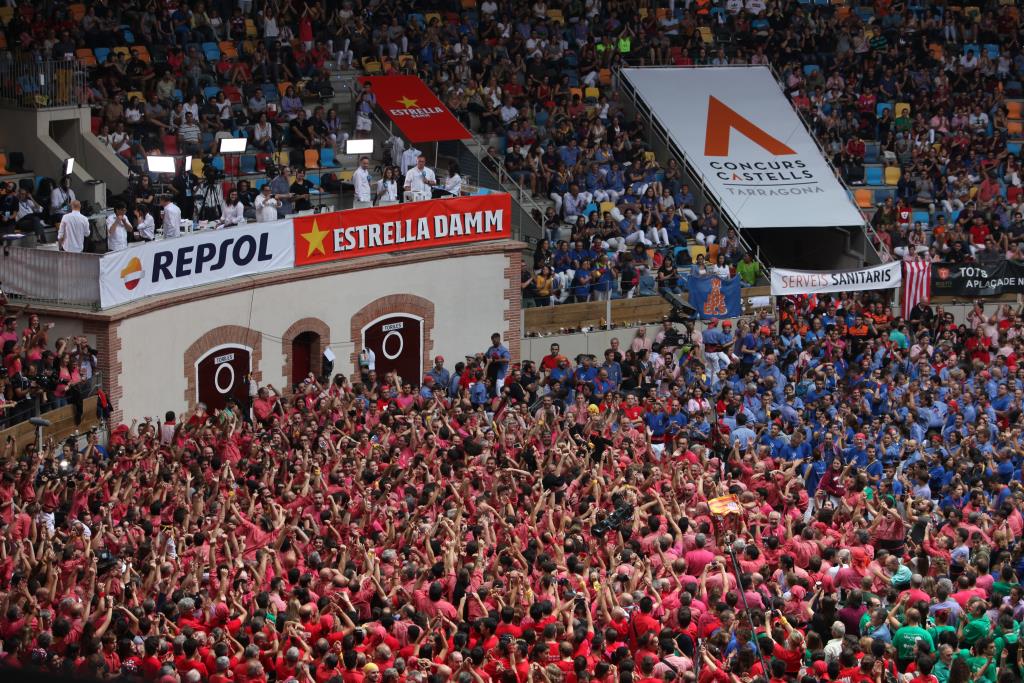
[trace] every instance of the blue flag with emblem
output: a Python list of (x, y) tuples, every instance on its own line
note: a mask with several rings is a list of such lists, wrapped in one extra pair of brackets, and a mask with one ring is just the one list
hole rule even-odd
[(713, 276), (691, 276), (688, 281), (689, 304), (696, 309), (699, 318), (706, 319), (735, 318), (741, 314), (741, 281), (739, 277), (724, 279)]

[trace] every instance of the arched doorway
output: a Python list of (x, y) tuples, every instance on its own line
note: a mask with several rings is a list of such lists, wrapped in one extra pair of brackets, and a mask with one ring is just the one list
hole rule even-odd
[(322, 361), (320, 355), (320, 334), (310, 331), (305, 331), (294, 337), (291, 343), (291, 381), (293, 385), (301, 383), (312, 371), (318, 378), (322, 371)]
[(362, 347), (371, 349), (375, 356), (375, 368), (378, 378), (393, 370), (396, 370), (403, 381), (418, 387), (422, 372), (423, 362), (423, 321), (420, 317), (404, 313), (397, 313), (379, 318), (365, 326), (362, 331)]
[(229, 396), (244, 404), (247, 399), (248, 388), (243, 378), (251, 372), (252, 362), (252, 349), (240, 345), (225, 344), (211, 350), (195, 363), (197, 393), (196, 400), (205, 404), (210, 412), (223, 409)]

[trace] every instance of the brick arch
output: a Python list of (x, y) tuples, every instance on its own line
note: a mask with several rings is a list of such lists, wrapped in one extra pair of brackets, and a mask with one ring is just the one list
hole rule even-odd
[(395, 294), (379, 298), (365, 305), (351, 318), (350, 329), (353, 350), (350, 356), (353, 378), (358, 380), (358, 358), (362, 348), (362, 329), (372, 321), (386, 315), (406, 313), (423, 318), (423, 354), (421, 360), (421, 371), (431, 366), (430, 360), (433, 350), (433, 340), (432, 335), (435, 322), (435, 306), (430, 300), (411, 294)]
[(284, 362), (282, 370), (286, 385), (290, 387), (292, 371), (292, 343), (294, 339), (304, 332), (311, 332), (317, 334), (319, 338), (318, 359), (330, 345), (330, 327), (319, 318), (308, 317), (296, 321), (282, 334), (282, 351)]
[(184, 355), (184, 371), (187, 382), (185, 397), (186, 404), (190, 407), (194, 406), (197, 391), (195, 364), (212, 349), (220, 345), (229, 344), (234, 344), (251, 348), (252, 377), (258, 382), (262, 380), (262, 333), (252, 329), (236, 325), (224, 325), (210, 330), (188, 347)]

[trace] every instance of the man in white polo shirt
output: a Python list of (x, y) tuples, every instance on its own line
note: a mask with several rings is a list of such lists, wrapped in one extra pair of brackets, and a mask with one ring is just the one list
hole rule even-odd
[(161, 198), (162, 206), (162, 225), (163, 233), (165, 238), (175, 238), (181, 235), (181, 210), (172, 200), (171, 195), (165, 195)]
[(369, 158), (363, 155), (359, 160), (359, 166), (354, 172), (352, 178), (354, 193), (354, 199), (353, 208), (366, 208), (372, 206), (372, 200), (369, 167)]
[(59, 226), (57, 240), (59, 246), (62, 251), (79, 253), (84, 252), (85, 240), (91, 233), (89, 220), (81, 214), (81, 203), (77, 200), (71, 200), (70, 205), (70, 211), (63, 216)]
[(436, 178), (434, 173), (430, 168), (426, 167), (426, 157), (420, 154), (417, 159), (417, 164), (406, 172), (404, 184), (404, 191), (409, 194), (408, 199), (415, 201), (419, 201), (431, 198), (431, 187), (436, 185)]

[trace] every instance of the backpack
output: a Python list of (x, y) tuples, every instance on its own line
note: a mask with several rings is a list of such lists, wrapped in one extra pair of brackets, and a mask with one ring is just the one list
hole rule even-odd
[(326, 191), (334, 193), (335, 192), (339, 192), (341, 188), (341, 184), (335, 173), (328, 173), (321, 177), (320, 186)]

